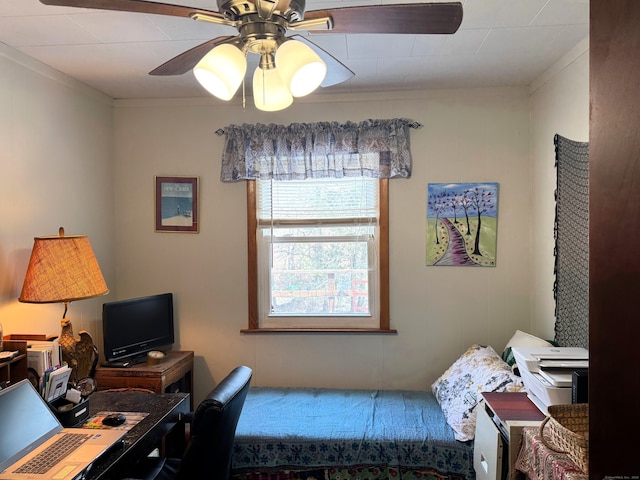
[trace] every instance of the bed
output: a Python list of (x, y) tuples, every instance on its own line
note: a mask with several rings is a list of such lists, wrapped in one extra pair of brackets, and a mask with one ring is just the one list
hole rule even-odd
[(232, 462), (235, 479), (341, 478), (444, 478), (470, 480), (474, 479), (472, 442), (457, 442), (434, 395), (430, 392), (419, 391), (361, 390), (274, 388), (259, 387), (250, 389), (237, 429)]
[(237, 480), (290, 480), (294, 479), (359, 480), (423, 479), (432, 480), (474, 480), (473, 455), (473, 439), (475, 432), (476, 405), (482, 391), (505, 391), (521, 384), (509, 367), (490, 346), (472, 345), (432, 386), (431, 391), (369, 390), (251, 387), (237, 427), (232, 459), (232, 479)]

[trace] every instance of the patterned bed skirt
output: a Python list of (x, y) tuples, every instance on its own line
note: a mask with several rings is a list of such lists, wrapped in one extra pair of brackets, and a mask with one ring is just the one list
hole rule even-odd
[(345, 467), (315, 468), (300, 470), (270, 470), (259, 472), (235, 472), (231, 475), (232, 480), (466, 480), (463, 476), (438, 472), (432, 469), (424, 470), (415, 470), (405, 468), (365, 466), (361, 467)]

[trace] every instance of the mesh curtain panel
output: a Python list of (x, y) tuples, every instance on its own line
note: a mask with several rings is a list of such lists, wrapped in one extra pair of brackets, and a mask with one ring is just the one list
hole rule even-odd
[(588, 348), (589, 304), (589, 176), (588, 143), (573, 141), (556, 134), (554, 138), (556, 157), (555, 162), (557, 177), (557, 183), (555, 195), (556, 205), (556, 213), (554, 229), (555, 239), (555, 275), (554, 290), (556, 323), (555, 328), (555, 340), (560, 346)]

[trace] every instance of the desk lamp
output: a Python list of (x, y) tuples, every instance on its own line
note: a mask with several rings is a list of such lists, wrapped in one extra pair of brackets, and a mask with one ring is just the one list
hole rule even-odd
[(64, 303), (64, 311), (61, 323), (62, 329), (59, 341), (62, 352), (62, 358), (72, 369), (72, 377), (74, 381), (87, 375), (91, 367), (94, 350), (93, 340), (87, 331), (79, 331), (80, 339), (74, 337), (71, 323), (67, 316), (68, 304), (72, 301), (91, 298), (107, 294), (109, 291), (87, 236), (83, 235), (75, 235), (65, 236), (64, 229), (60, 227), (59, 236), (35, 237), (32, 251), (19, 300), (25, 303)]

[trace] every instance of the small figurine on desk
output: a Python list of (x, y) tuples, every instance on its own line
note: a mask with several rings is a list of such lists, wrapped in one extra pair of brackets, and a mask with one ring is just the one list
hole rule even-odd
[(166, 356), (164, 352), (160, 351), (155, 351), (155, 350), (147, 353), (146, 364), (149, 365), (157, 365), (163, 362), (164, 361)]

